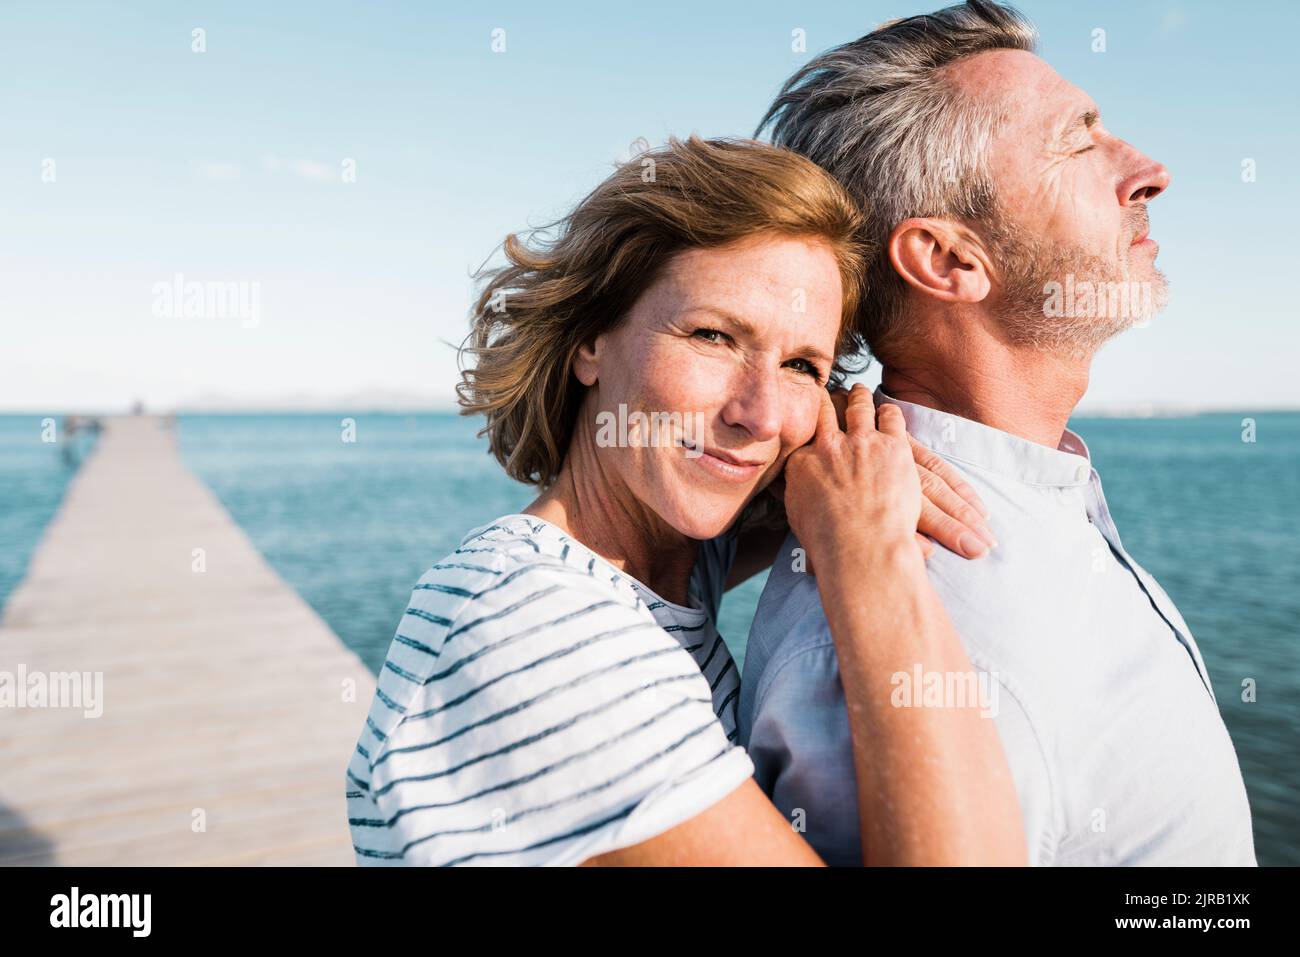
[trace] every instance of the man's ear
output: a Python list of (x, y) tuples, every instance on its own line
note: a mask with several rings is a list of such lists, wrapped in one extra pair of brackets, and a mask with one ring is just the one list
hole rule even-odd
[(584, 386), (590, 387), (598, 381), (601, 355), (603, 351), (604, 335), (598, 335), (591, 340), (581, 345), (574, 355), (572, 365), (573, 373)]
[(991, 287), (989, 260), (977, 237), (967, 229), (946, 219), (911, 218), (898, 224), (889, 237), (887, 251), (894, 269), (908, 284), (922, 293), (944, 302), (957, 303), (975, 303), (983, 301), (988, 295)]

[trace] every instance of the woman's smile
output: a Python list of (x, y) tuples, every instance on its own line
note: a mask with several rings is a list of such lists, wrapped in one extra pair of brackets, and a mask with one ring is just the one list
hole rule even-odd
[(754, 482), (763, 474), (770, 464), (769, 462), (727, 452), (721, 449), (707, 447), (697, 456), (689, 457), (699, 464), (709, 475), (727, 482), (739, 484), (746, 484)]

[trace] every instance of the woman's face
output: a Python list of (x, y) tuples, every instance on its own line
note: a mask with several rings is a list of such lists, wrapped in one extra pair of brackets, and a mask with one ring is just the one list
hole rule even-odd
[(778, 475), (787, 456), (813, 436), (822, 395), (830, 371), (841, 317), (841, 281), (835, 255), (825, 243), (809, 239), (762, 236), (718, 248), (688, 250), (676, 255), (615, 330), (600, 336), (578, 354), (573, 371), (588, 388), (578, 428), (592, 430), (602, 483), (617, 489), (688, 537), (705, 540), (723, 532), (751, 499)]

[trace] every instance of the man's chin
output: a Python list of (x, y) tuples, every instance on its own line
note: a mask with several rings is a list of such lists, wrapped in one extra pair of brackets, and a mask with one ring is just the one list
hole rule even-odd
[(1149, 324), (1167, 307), (1169, 299), (1169, 286), (1166, 276), (1152, 265), (1142, 280), (1144, 291), (1137, 304), (1133, 318), (1127, 328), (1136, 327), (1143, 327)]

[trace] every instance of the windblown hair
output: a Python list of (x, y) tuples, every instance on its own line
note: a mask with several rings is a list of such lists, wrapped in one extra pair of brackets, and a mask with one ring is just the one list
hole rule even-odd
[(1008, 106), (974, 103), (951, 79), (949, 68), (962, 58), (985, 51), (1005, 49), (1034, 52), (1037, 34), (1032, 24), (1013, 8), (984, 0), (971, 1), (934, 12), (886, 23), (867, 35), (817, 56), (788, 80), (758, 126), (757, 135), (769, 126), (773, 143), (808, 156), (835, 177), (857, 201), (865, 216), (870, 262), (859, 324), (875, 357), (884, 359), (902, 328), (906, 288), (888, 260), (887, 241), (896, 224), (913, 217), (955, 217), (978, 223), (995, 218), (994, 190), (988, 157), (990, 139)]
[(463, 414), (485, 414), (490, 450), (514, 479), (546, 488), (560, 473), (586, 388), (571, 371), (578, 349), (616, 326), (676, 253), (693, 248), (712, 248), (763, 235), (812, 238), (826, 243), (837, 259), (844, 294), (835, 376), (842, 377), (849, 367), (842, 364), (864, 344), (851, 320), (856, 314), (866, 261), (860, 243), (862, 219), (853, 201), (829, 175), (798, 154), (752, 140), (692, 138), (642, 153), (619, 167), (562, 219), (533, 233), (528, 242), (510, 234), (502, 246), (509, 265), (478, 274), (487, 280), (472, 311), (472, 329), (460, 352), (462, 372), (457, 390)]

